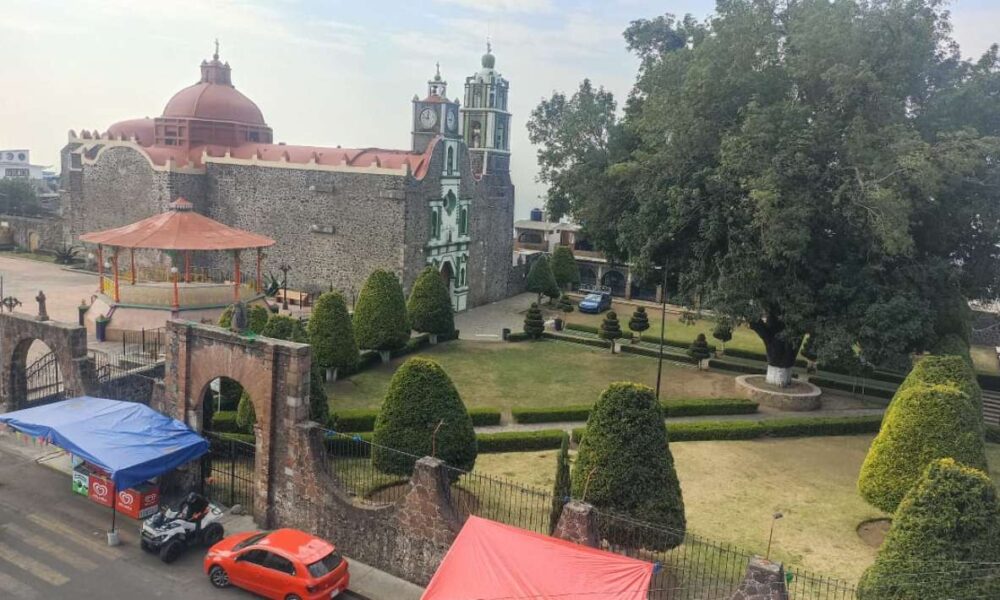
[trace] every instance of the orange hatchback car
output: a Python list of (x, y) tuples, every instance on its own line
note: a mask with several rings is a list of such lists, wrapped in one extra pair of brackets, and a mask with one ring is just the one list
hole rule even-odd
[(333, 544), (301, 531), (293, 529), (281, 529), (271, 532), (246, 532), (230, 536), (211, 547), (204, 560), (204, 569), (214, 587), (223, 588), (233, 585), (272, 600), (317, 600), (334, 598), (347, 589), (350, 579), (348, 564), (337, 551)]

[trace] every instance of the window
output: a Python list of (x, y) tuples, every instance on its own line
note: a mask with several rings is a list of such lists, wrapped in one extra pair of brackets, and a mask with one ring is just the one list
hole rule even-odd
[(295, 567), (291, 561), (283, 557), (273, 553), (267, 552), (267, 556), (263, 564), (264, 567), (290, 575), (296, 575), (296, 571)]
[(440, 218), (439, 214), (437, 210), (432, 208), (431, 211), (431, 235), (432, 239), (438, 238), (440, 234)]
[(316, 562), (308, 565), (308, 570), (311, 576), (315, 578), (320, 578), (335, 570), (342, 562), (341, 556), (337, 552), (333, 552)]
[(453, 173), (455, 169), (455, 165), (454, 163), (455, 159), (454, 154), (454, 147), (449, 146), (447, 150), (446, 169), (449, 174)]
[(248, 140), (251, 142), (259, 142), (259, 132), (253, 131), (252, 131), (248, 133)]
[(466, 268), (463, 266), (460, 270), (459, 283), (460, 287), (464, 287), (466, 284)]
[(267, 551), (259, 549), (252, 549), (254, 550), (249, 550), (237, 557), (237, 562), (245, 562), (259, 565), (263, 565), (269, 553)]
[(459, 235), (467, 235), (468, 228), (468, 224), (467, 220), (468, 216), (468, 212), (466, 208), (463, 207), (460, 211), (459, 216)]
[(251, 536), (240, 542), (233, 547), (233, 550), (236, 551), (240, 550), (249, 546), (255, 544), (267, 536), (269, 532), (262, 532)]
[(490, 86), (489, 94), (488, 107), (491, 108), (495, 107), (496, 97), (495, 87)]

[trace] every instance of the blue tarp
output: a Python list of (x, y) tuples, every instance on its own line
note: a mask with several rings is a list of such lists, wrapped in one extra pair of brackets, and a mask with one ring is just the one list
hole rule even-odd
[(183, 423), (160, 413), (142, 404), (85, 396), (0, 415), (0, 423), (5, 423), (30, 436), (39, 437), (76, 455), (108, 472), (117, 489), (125, 489), (162, 474), (201, 456), (208, 451), (208, 442)]

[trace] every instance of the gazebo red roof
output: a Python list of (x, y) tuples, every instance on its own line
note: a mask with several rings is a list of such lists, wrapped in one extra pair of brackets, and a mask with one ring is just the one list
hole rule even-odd
[(170, 204), (170, 208), (165, 212), (129, 225), (103, 231), (88, 233), (80, 236), (80, 241), (116, 247), (170, 250), (201, 250), (214, 251), (269, 247), (277, 243), (272, 238), (230, 227), (193, 211), (193, 204), (183, 198), (179, 198)]

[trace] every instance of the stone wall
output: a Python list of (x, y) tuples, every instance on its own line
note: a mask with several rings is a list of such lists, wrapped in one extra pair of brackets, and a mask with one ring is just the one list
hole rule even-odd
[(145, 368), (130, 370), (126, 372), (113, 372), (108, 378), (100, 377), (99, 367), (91, 370), (98, 376), (86, 382), (87, 394), (92, 396), (140, 403), (150, 405), (158, 382), (163, 380), (165, 368), (163, 362)]
[(66, 397), (84, 396), (86, 389), (85, 383), (92, 377), (87, 351), (86, 330), (78, 325), (49, 320), (40, 322), (36, 316), (15, 312), (11, 313), (0, 313), (0, 412), (8, 412), (22, 408), (27, 397), (26, 367), (28, 350), (35, 340), (43, 341), (56, 355)]
[(472, 240), (470, 247), (470, 261), (471, 305), (476, 306), (508, 297), (513, 245), (514, 190), (508, 173), (497, 173), (483, 176), (478, 185), (476, 201), (470, 213), (470, 228)]
[(29, 239), (32, 233), (37, 234), (39, 241), (39, 249), (51, 251), (70, 244), (70, 240), (65, 237), (62, 218), (56, 215), (40, 218), (9, 215), (0, 215), (0, 222), (6, 223), (9, 227), (13, 243), (20, 249), (27, 249), (31, 246)]

